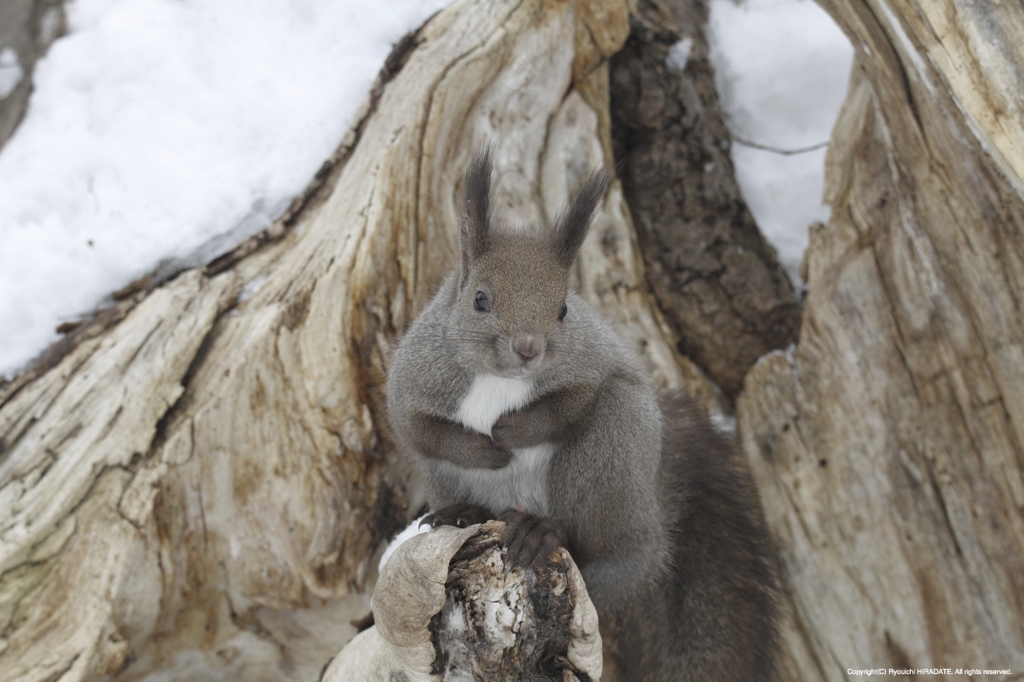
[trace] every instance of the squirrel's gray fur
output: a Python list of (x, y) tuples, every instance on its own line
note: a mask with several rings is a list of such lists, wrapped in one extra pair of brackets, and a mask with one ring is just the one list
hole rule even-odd
[(777, 635), (776, 590), (768, 540), (753, 487), (728, 444), (693, 406), (682, 398), (662, 399), (608, 323), (568, 287), (570, 270), (608, 183), (603, 170), (594, 174), (548, 235), (512, 230), (496, 221), (490, 210), (490, 154), (475, 156), (466, 175), (461, 264), (402, 338), (391, 364), (387, 388), (388, 419), (400, 447), (418, 464), (426, 482), (433, 524), (467, 524), (498, 516), (508, 523), (504, 537), (513, 564), (530, 564), (565, 543), (582, 573), (603, 625), (614, 631), (616, 667), (621, 680), (774, 680)]

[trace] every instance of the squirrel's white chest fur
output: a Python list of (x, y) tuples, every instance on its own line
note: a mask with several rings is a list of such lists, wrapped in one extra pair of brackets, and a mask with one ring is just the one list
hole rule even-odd
[(533, 392), (533, 381), (528, 379), (514, 379), (485, 374), (476, 376), (467, 394), (462, 400), (455, 419), (466, 426), (489, 436), (493, 425), (501, 415), (516, 410), (528, 404)]
[[(476, 492), (478, 498), (473, 502), (498, 511), (511, 508), (542, 515), (547, 513), (547, 476), (548, 464), (556, 448), (550, 442), (533, 447), (513, 450), (513, 458), (509, 465), (499, 470), (451, 468), (453, 472), (466, 483), (468, 490)], [(528, 379), (513, 379), (490, 375), (478, 375), (460, 404), (455, 417), (456, 421), (485, 435), (490, 435), (493, 425), (501, 415), (520, 409), (529, 403), (534, 393), (534, 383)]]

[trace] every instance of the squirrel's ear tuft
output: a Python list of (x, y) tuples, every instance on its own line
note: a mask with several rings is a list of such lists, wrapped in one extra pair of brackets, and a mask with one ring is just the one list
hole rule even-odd
[(589, 230), (596, 208), (607, 190), (609, 179), (606, 170), (601, 168), (594, 172), (581, 189), (570, 206), (561, 213), (556, 222), (553, 238), (553, 246), (559, 260), (567, 267), (571, 266)]
[(467, 275), (472, 261), (484, 253), (487, 248), (491, 218), (489, 202), (492, 166), (491, 150), (489, 146), (475, 154), (466, 173), (464, 185), (464, 208), (460, 230), (460, 237), (462, 257), (462, 276), (464, 280)]

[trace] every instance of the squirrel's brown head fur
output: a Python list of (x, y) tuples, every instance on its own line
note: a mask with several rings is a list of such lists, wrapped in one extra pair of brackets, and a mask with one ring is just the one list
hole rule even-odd
[(566, 307), (570, 269), (588, 232), (593, 215), (608, 185), (607, 175), (602, 169), (595, 172), (584, 185), (574, 200), (558, 218), (552, 229), (543, 234), (512, 229), (493, 218), (490, 205), (492, 163), (490, 151), (486, 150), (474, 156), (465, 178), (464, 213), (460, 230), (461, 258), (458, 289), (452, 320), (457, 329), (450, 330), (471, 343), (483, 371), (510, 377), (526, 377), (536, 374), (552, 361), (552, 338), (573, 312)]

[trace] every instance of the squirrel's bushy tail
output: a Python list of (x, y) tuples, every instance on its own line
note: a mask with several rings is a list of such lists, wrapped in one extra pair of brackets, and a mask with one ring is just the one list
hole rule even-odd
[(702, 410), (681, 394), (663, 397), (664, 430), (662, 464), (662, 493), (673, 542), (671, 576), (642, 599), (624, 632), (616, 633), (618, 676), (622, 682), (642, 681), (766, 682), (776, 680), (779, 642), (779, 591), (775, 568), (775, 553), (750, 474), (732, 446), (731, 439), (718, 432), (708, 421)]

